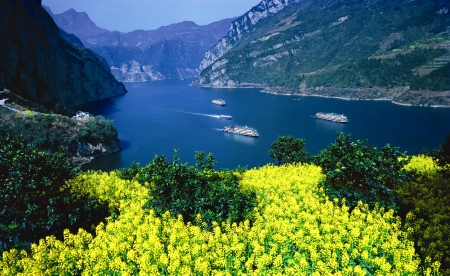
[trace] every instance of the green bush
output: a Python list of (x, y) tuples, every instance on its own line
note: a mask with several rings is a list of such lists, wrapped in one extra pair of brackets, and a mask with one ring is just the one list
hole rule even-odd
[(398, 149), (389, 145), (382, 147), (380, 151), (375, 147), (371, 145), (366, 145), (367, 140), (363, 141), (359, 140), (351, 141), (351, 135), (345, 135), (339, 132), (336, 139), (328, 148), (321, 151), (318, 155), (313, 158), (313, 162), (322, 167), (326, 176), (326, 181), (322, 184), (328, 194), (331, 198), (346, 198), (346, 202), (348, 206), (356, 206), (359, 200), (372, 206), (379, 204), (383, 207), (398, 209), (398, 205), (399, 195), (395, 192), (400, 185), (407, 181), (412, 181), (414, 174), (412, 171), (407, 171), (403, 168), (408, 162), (405, 153), (401, 153)]
[(279, 136), (277, 140), (272, 143), (272, 148), (269, 152), (269, 155), (280, 165), (288, 163), (308, 163), (311, 161), (311, 157), (309, 153), (305, 149), (305, 139), (296, 139), (292, 136)]
[(445, 275), (450, 275), (450, 176), (450, 166), (439, 166), (433, 158), (421, 155), (413, 157), (407, 169), (416, 171), (418, 175), (417, 179), (403, 185), (399, 190), (402, 196), (401, 207), (405, 213), (410, 211), (405, 220), (405, 229), (409, 229), (418, 253), (422, 260), (423, 266), (430, 267), (434, 261), (439, 261), (441, 264), (441, 272)]
[(195, 223), (197, 214), (201, 215), (209, 228), (214, 220), (219, 223), (229, 220), (233, 222), (240, 221), (250, 218), (253, 209), (256, 205), (256, 197), (254, 192), (242, 190), (239, 183), (241, 172), (223, 170), (217, 171), (213, 169), (215, 162), (211, 153), (206, 156), (204, 152), (196, 152), (197, 164), (189, 167), (187, 163), (181, 163), (176, 154), (172, 162), (168, 162), (164, 156), (156, 156), (152, 162), (143, 167), (136, 163), (129, 168), (121, 169), (119, 176), (125, 179), (136, 180), (143, 185), (150, 183), (151, 198), (145, 207), (154, 209), (160, 216), (168, 210), (174, 216), (183, 215), (184, 220)]
[(16, 138), (6, 137), (0, 137), (0, 213), (1, 217), (0, 226), (0, 251), (12, 248), (27, 248), (31, 242), (35, 242), (40, 238), (50, 235), (56, 235), (61, 236), (65, 228), (75, 229), (82, 225), (88, 225), (90, 220), (96, 213), (91, 211), (95, 206), (95, 202), (72, 193), (66, 181), (74, 177), (77, 173), (72, 163), (68, 162), (67, 153), (58, 152), (51, 154), (41, 152), (33, 145), (26, 142), (22, 137)]

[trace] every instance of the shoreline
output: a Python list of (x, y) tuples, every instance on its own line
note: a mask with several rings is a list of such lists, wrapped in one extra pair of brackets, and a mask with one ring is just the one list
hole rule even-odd
[[(241, 89), (245, 88), (260, 89), (259, 92), (271, 94), (279, 96), (317, 97), (353, 101), (388, 101), (395, 105), (415, 107), (446, 108), (450, 108), (450, 91), (414, 91), (409, 89), (409, 87), (396, 87), (388, 89), (382, 87), (353, 89), (349, 88), (318, 87), (312, 88), (302, 89), (275, 87), (270, 87), (266, 85), (253, 83), (243, 83), (233, 86), (224, 86), (198, 85), (193, 82), (189, 85), (193, 85), (204, 88), (229, 89)], [(322, 94), (317, 94), (317, 91), (322, 91)], [(442, 101), (447, 104), (441, 104)], [(334, 94), (342, 94), (340, 95), (332, 95)]]
[[(442, 108), (450, 108), (450, 105), (427, 104), (416, 104), (405, 102), (401, 102), (397, 101), (393, 98), (382, 97), (380, 98), (359, 98), (339, 96), (335, 96), (319, 94), (292, 93), (287, 93), (272, 91), (264, 87), (260, 92), (262, 93), (266, 93), (279, 96), (287, 96), (310, 97), (315, 97), (335, 99), (350, 101), (388, 101), (396, 105), (414, 107), (419, 107)], [(235, 88), (240, 88), (239, 86)], [(259, 87), (254, 87), (257, 88)]]

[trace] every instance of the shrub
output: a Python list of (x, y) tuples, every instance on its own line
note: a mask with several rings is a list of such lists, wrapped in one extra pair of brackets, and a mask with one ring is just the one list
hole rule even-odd
[(359, 140), (351, 141), (351, 135), (345, 135), (339, 132), (336, 139), (327, 149), (321, 151), (318, 155), (314, 157), (314, 163), (322, 167), (327, 178), (322, 184), (331, 198), (346, 198), (348, 206), (356, 206), (357, 202), (360, 200), (372, 206), (379, 204), (384, 207), (398, 209), (398, 205), (399, 195), (395, 192), (402, 183), (413, 180), (413, 172), (405, 170), (404, 167), (408, 162), (405, 153), (401, 153), (398, 149), (389, 145), (382, 147), (380, 151), (375, 147), (371, 145), (366, 145), (367, 140), (363, 141)]
[(138, 164), (134, 164), (128, 169), (122, 169), (120, 174), (123, 179), (136, 180), (143, 185), (150, 183), (150, 190), (151, 198), (146, 205), (147, 208), (153, 208), (157, 214), (161, 215), (168, 211), (175, 217), (181, 214), (186, 221), (195, 222), (196, 215), (200, 214), (204, 222), (209, 226), (215, 221), (220, 223), (229, 220), (233, 222), (240, 221), (250, 218), (255, 202), (254, 192), (242, 190), (239, 184), (241, 171), (236, 172), (224, 170), (218, 171), (213, 169), (215, 163), (212, 154), (206, 155), (202, 152), (196, 152), (197, 164), (189, 167), (187, 163), (180, 163), (176, 154), (172, 162), (168, 162), (164, 156), (156, 156), (152, 162), (143, 167)]
[(414, 156), (406, 167), (407, 170), (415, 170), (418, 174), (418, 178), (414, 181), (405, 184), (400, 187), (399, 192), (402, 196), (402, 208), (412, 211), (406, 217), (405, 227), (410, 229), (413, 238), (418, 252), (423, 262), (425, 268), (431, 267), (433, 263), (437, 261), (441, 263), (441, 272), (445, 275), (450, 275), (450, 177), (450, 167), (441, 167), (430, 157), (422, 156)]
[(290, 163), (309, 163), (311, 159), (310, 155), (305, 149), (305, 139), (296, 139), (292, 136), (279, 136), (277, 140), (272, 143), (272, 148), (269, 152), (269, 155), (280, 165)]
[(95, 203), (72, 193), (66, 181), (74, 177), (77, 172), (69, 161), (66, 153), (58, 152), (51, 154), (39, 152), (35, 146), (29, 144), (21, 137), (14, 139), (6, 135), (6, 137), (0, 137), (0, 212), (1, 216), (0, 227), (0, 251), (14, 247), (19, 248), (26, 248), (32, 242), (48, 235), (61, 235), (64, 228), (76, 227), (90, 222), (91, 213), (89, 214)]

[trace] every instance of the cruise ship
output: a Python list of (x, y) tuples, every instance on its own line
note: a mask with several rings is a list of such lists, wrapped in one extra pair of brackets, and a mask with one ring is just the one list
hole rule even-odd
[(334, 122), (345, 123), (349, 122), (348, 118), (343, 114), (329, 113), (318, 112), (317, 114), (316, 112), (315, 118), (332, 121)]
[(223, 106), (227, 105), (226, 104), (225, 100), (221, 99), (215, 99), (211, 101), (213, 102), (211, 103), (218, 105)]
[(240, 126), (232, 125), (230, 126), (225, 126), (223, 129), (224, 132), (228, 132), (230, 133), (242, 135), (247, 136), (255, 137), (259, 137), (257, 130), (246, 126)]

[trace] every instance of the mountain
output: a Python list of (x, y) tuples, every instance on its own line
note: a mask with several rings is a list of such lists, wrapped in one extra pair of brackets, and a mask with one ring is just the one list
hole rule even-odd
[(161, 27), (155, 30), (137, 30), (127, 33), (115, 31), (110, 31), (97, 27), (85, 12), (77, 12), (72, 9), (60, 14), (53, 14), (50, 9), (46, 8), (49, 13), (61, 29), (78, 37), (84, 45), (99, 55), (105, 58), (117, 80), (122, 81), (142, 81), (197, 77), (199, 72), (198, 68), (205, 52), (221, 38), (228, 30), (233, 19), (226, 19), (203, 26), (190, 21), (186, 21)]
[(201, 62), (199, 70), (202, 70), (214, 62), (234, 46), (240, 39), (244, 33), (254, 31), (258, 22), (277, 13), (286, 7), (299, 2), (301, 0), (295, 0), (291, 1), (287, 0), (263, 0), (249, 11), (234, 21), (232, 23), (226, 36), (222, 37), (216, 44), (207, 51), (204, 58)]
[(450, 4), (443, 0), (293, 0), (265, 0), (234, 21), (228, 33), (214, 46), (207, 51), (200, 67), (202, 71), (199, 77), (193, 84), (208, 87), (263, 87), (267, 92), (290, 94), (297, 94), (358, 99), (384, 99), (403, 104), (446, 106), (450, 106)]
[(110, 33), (108, 30), (98, 27), (89, 17), (86, 12), (78, 12), (73, 9), (70, 9), (65, 12), (61, 14), (56, 14), (56, 15), (51, 12), (50, 8), (43, 6), (46, 11), (51, 15), (55, 22), (60, 28), (69, 33), (74, 34), (78, 37), (83, 40), (91, 36), (102, 35), (100, 34)]
[(97, 57), (94, 53), (79, 44), (75, 45), (70, 42), (76, 39), (60, 31), (60, 30), (49, 15), (41, 6), (41, 2), (37, 0), (25, 0), (21, 1), (5, 0), (0, 2), (0, 84), (19, 95), (27, 99), (51, 108), (57, 105), (64, 107), (69, 107), (126, 93), (124, 85), (115, 80), (111, 73)]

